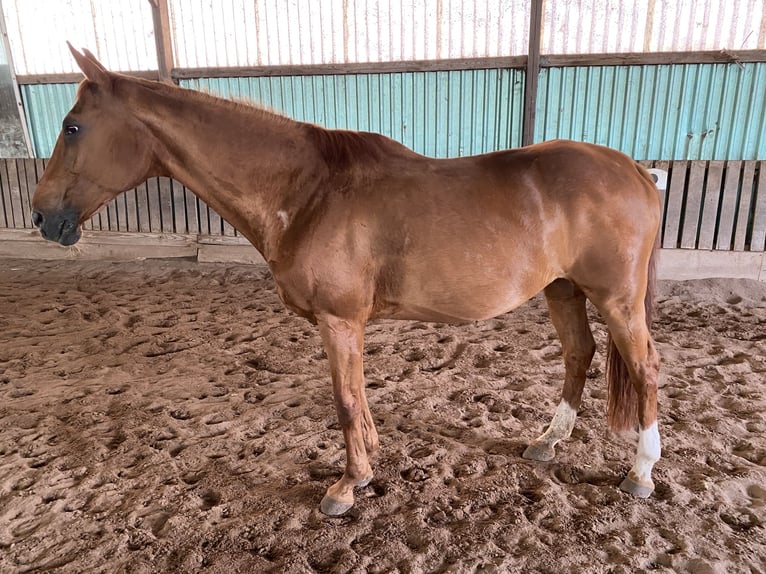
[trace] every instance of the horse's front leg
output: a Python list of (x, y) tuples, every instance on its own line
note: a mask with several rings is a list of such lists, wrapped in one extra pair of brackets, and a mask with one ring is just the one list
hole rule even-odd
[(348, 320), (332, 316), (324, 316), (319, 319), (319, 328), (330, 365), (335, 405), (346, 445), (346, 467), (342, 478), (328, 489), (321, 503), (320, 509), (323, 513), (333, 516), (341, 515), (354, 505), (353, 488), (359, 486), (366, 486), (372, 478), (372, 472), (367, 453), (368, 447), (377, 446), (377, 437), (372, 421), (364, 394), (364, 383), (362, 353), (363, 349), (364, 321)]

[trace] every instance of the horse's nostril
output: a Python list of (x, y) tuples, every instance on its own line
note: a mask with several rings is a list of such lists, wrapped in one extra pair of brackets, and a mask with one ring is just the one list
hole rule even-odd
[(38, 211), (33, 209), (32, 214), (32, 222), (34, 226), (39, 228), (42, 224), (44, 219), (43, 215)]

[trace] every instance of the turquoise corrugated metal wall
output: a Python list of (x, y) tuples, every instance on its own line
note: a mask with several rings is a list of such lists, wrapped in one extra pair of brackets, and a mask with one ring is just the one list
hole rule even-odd
[(536, 134), (537, 141), (556, 138), (564, 138), (598, 143), (622, 150), (636, 159), (745, 160), (766, 158), (766, 63), (751, 64), (716, 64), (545, 68), (540, 75)]
[(29, 130), (35, 155), (40, 158), (47, 158), (51, 156), (56, 139), (61, 129), (62, 120), (73, 105), (76, 94), (78, 84), (38, 84), (20, 86)]
[[(440, 157), (476, 154), (520, 145), (524, 86), (524, 74), (521, 70), (491, 69), (439, 72), (203, 79), (183, 80), (181, 86), (210, 92), (227, 97), (242, 98), (283, 111), (290, 117), (332, 128), (345, 128), (383, 133), (424, 154)], [(64, 116), (73, 105), (77, 84), (24, 85), (22, 90), (36, 156), (50, 157)]]
[(241, 98), (260, 103), (285, 112), (289, 117), (329, 127), (378, 132), (393, 138), (422, 154), (438, 157), (448, 157), (476, 154), (520, 145), (524, 84), (522, 71), (502, 69), (345, 75), (204, 79), (184, 81), (181, 85), (228, 97)]
[[(540, 74), (536, 140), (563, 138), (595, 142), (622, 150), (637, 159), (692, 159), (745, 160), (766, 158), (766, 63), (736, 65), (732, 64), (546, 68)], [(315, 122), (325, 126), (375, 131), (391, 136), (419, 152), (438, 157), (466, 155), (520, 145), (523, 99), (524, 73), (520, 70), (468, 70), (464, 71), (314, 76), (209, 79), (183, 81), (182, 85), (225, 95), (249, 99), (280, 110), (299, 120)], [(22, 92), (36, 157), (50, 157), (62, 119), (74, 101), (76, 84), (22, 85)]]

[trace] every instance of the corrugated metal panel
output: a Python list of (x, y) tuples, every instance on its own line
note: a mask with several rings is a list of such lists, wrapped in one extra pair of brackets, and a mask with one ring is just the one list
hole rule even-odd
[(762, 24), (766, 13), (765, 0), (681, 0), (677, 1), (639, 0), (632, 2), (619, 2), (615, 0), (547, 0), (544, 4), (542, 53), (554, 54), (679, 51), (766, 49), (766, 27)]
[[(727, 65), (726, 64), (658, 66), (552, 68), (541, 71), (536, 140), (565, 138), (599, 143), (620, 149), (638, 159), (766, 159), (766, 64)], [(282, 110), (291, 117), (324, 125), (382, 132), (425, 154), (443, 157), (470, 154), (519, 145), (523, 92), (523, 72), (507, 70), (476, 70), (472, 71), (321, 76), (241, 78), (184, 81), (184, 85), (251, 100)], [(36, 157), (49, 157), (62, 120), (74, 100), (77, 84), (21, 86)]]
[(520, 55), (528, 50), (530, 0), (322, 0), (223, 0), (205, 3), (194, 0), (169, 0), (177, 67), (239, 66), (400, 61)]
[(33, 147), (36, 157), (47, 158), (51, 156), (63, 119), (74, 103), (78, 84), (52, 84), (24, 85), (20, 87)]
[(67, 73), (78, 71), (66, 44), (67, 39), (77, 47), (88, 47), (110, 70), (133, 71), (157, 69), (157, 62), (151, 6), (147, 0), (111, 2), (87, 0), (3, 0), (2, 7), (5, 14), (8, 33), (17, 75)]
[(542, 70), (540, 78), (536, 137), (537, 141), (556, 138), (564, 138), (598, 143), (619, 149), (638, 159), (766, 159), (766, 63), (739, 65), (730, 64), (551, 68)]
[[(384, 133), (421, 153), (438, 157), (467, 155), (519, 146), (523, 103), (523, 71), (494, 69), (443, 72), (240, 78), (185, 80), (181, 86), (208, 91), (227, 97), (242, 98), (283, 111), (294, 119), (316, 123), (331, 128), (343, 128)], [(64, 117), (73, 104), (78, 84), (43, 84), (21, 86), (36, 157), (50, 157)]]
[(329, 128), (343, 128), (383, 133), (403, 143), (417, 152), (436, 157), (449, 157), (481, 153), (520, 145), (521, 118), (523, 105), (523, 72), (516, 70), (494, 70), (313, 76), (204, 79), (183, 81), (182, 85), (211, 92), (227, 97), (241, 98), (275, 108), (298, 120), (316, 123)]

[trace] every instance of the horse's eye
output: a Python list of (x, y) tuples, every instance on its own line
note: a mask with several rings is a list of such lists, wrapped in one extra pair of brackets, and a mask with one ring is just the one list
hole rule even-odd
[(64, 128), (64, 134), (70, 136), (75, 134), (79, 131), (79, 127), (77, 125), (73, 125), (69, 124), (71, 125), (66, 125)]

